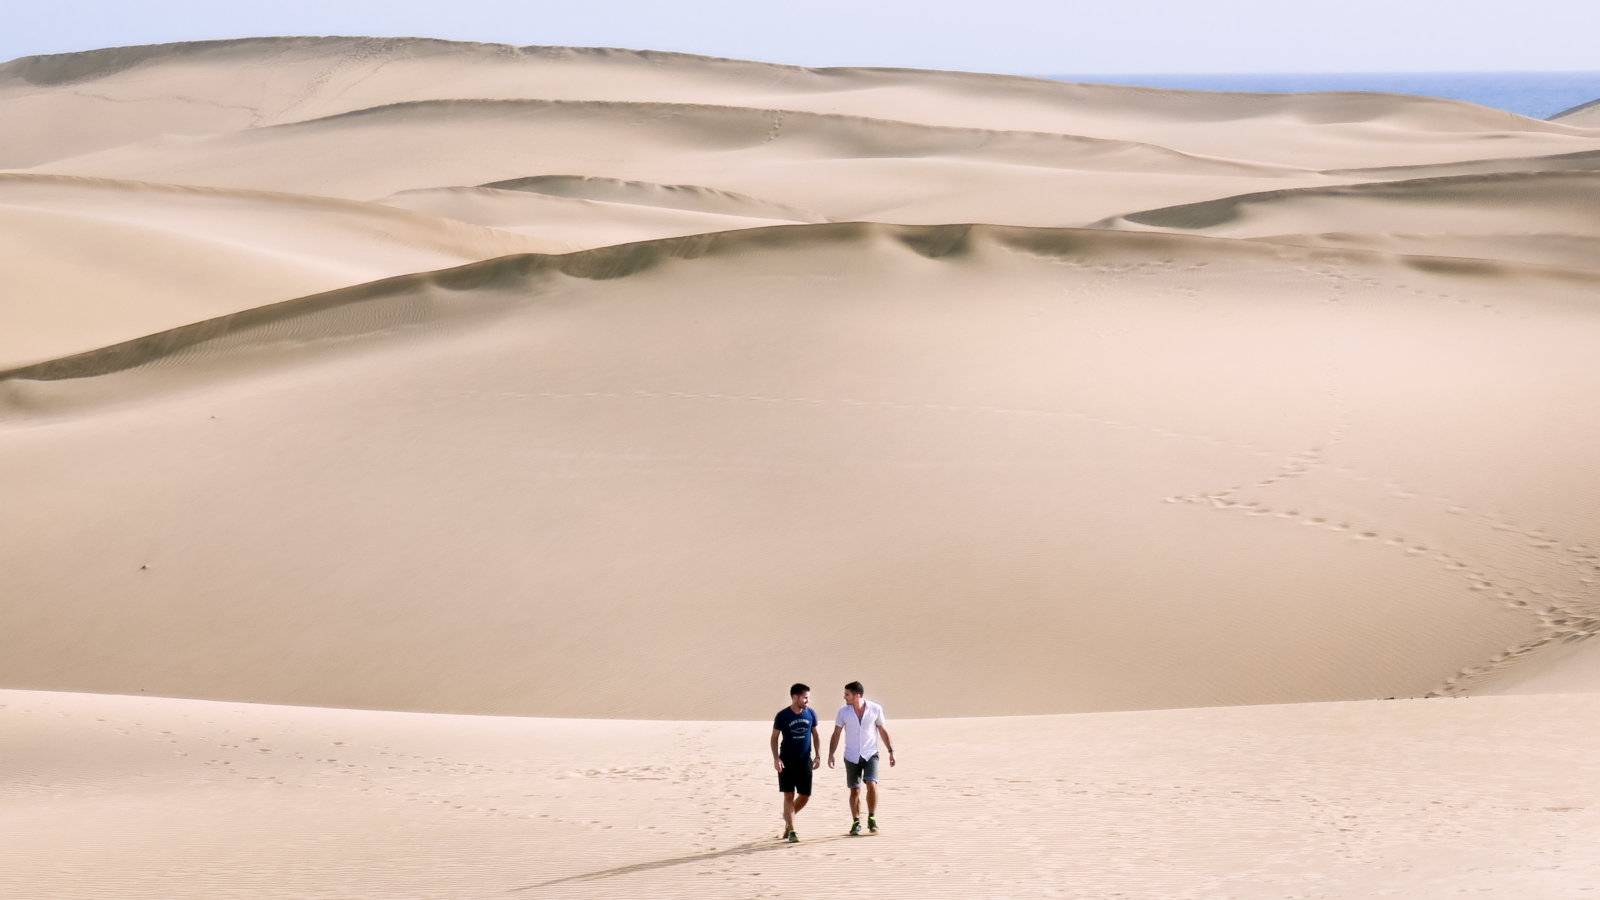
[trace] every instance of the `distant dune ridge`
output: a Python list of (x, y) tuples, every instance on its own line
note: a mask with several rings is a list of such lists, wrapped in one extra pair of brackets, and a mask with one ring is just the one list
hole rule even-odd
[(1596, 99), (1562, 111), (1551, 117), (1551, 120), (1565, 124), (1583, 127), (1592, 127), (1600, 118), (1600, 99)]
[[(982, 845), (987, 819), (965, 832), (934, 793), (984, 783), (1006, 822), (1034, 821), (1030, 797), (1096, 805), (1088, 822), (1137, 831), (1199, 789), (1230, 854), (1162, 868), (1107, 831), (1085, 843), (1120, 861), (1108, 871), (1044, 865), (1029, 883), (1095, 885), (1092, 896), (1357, 896), (1385, 885), (1561, 892), (1594, 872), (1490, 840), (1507, 809), (1527, 832), (1588, 847), (1600, 823), (1583, 805), (1600, 784), (1585, 758), (1589, 700), (1530, 696), (1600, 690), (1600, 415), (1600, 124), (1581, 107), (1548, 123), (1448, 100), (1370, 94), (1224, 95), (895, 69), (814, 69), (666, 53), (359, 38), (260, 38), (29, 57), (0, 65), (0, 312), (0, 690), (0, 734), (23, 734), (28, 801), (0, 814), (49, 864), (19, 865), (29, 896), (83, 896), (98, 874), (78, 861), (91, 838), (126, 858), (121, 895), (217, 895), (209, 875), (165, 885), (134, 835), (89, 822), (123, 772), (96, 754), (132, 752), (192, 812), (259, 790), (312, 811), (321, 785), (364, 796), (340, 810), (354, 821), (423, 803), (450, 848), (486, 840), (461, 815), (539, 832), (530, 872), (476, 873), (436, 844), (415, 873), (383, 872), (345, 831), (329, 839), (372, 895), (634, 890), (656, 872), (662, 896), (690, 896), (760, 871), (814, 872), (825, 842), (783, 857), (672, 816), (636, 822), (626, 810), (687, 802), (698, 822), (726, 819), (766, 771), (763, 723), (712, 747), (704, 720), (763, 721), (796, 678), (811, 681), (825, 720), (842, 682), (860, 677), (898, 718), (1105, 712), (1106, 716), (998, 723), (1007, 746), (984, 746), (981, 722), (916, 722), (903, 776), (945, 838), (887, 857), (914, 894), (928, 896), (946, 853)], [(1349, 778), (1350, 796), (1249, 797), (1251, 769), (1276, 771), (1309, 742), (1353, 768), (1372, 755), (1355, 729), (1477, 787), (1451, 807), (1430, 787), (1395, 807), (1385, 776)], [(1230, 752), (1227, 798), (1200, 768), (1167, 782), (1108, 749), (1171, 729)], [(1098, 742), (1090, 788), (1057, 771), (1023, 792), (984, 759), (1062, 761), (1077, 740)], [(1496, 860), (1482, 879), (1397, 852), (1414, 827), (1458, 840), (1446, 858)], [(1480, 757), (1439, 751), (1440, 728), (1517, 760), (1516, 797)], [(1328, 825), (1261, 851), (1260, 810)], [(279, 712), (98, 693), (328, 707)], [(260, 850), (269, 877), (299, 858), (287, 837)], [(495, 722), (438, 713), (666, 721)], [(332, 888), (263, 876), (251, 896)], [(1098, 778), (1152, 790), (1132, 813)], [(1319, 703), (1486, 695), (1458, 705)], [(216, 826), (235, 835), (287, 825), (259, 815)], [(948, 724), (973, 754), (924, 751)], [(162, 864), (194, 874), (212, 863), (179, 847)], [(536, 764), (491, 742), (506, 735), (540, 748)], [(538, 803), (501, 795), (531, 777)], [(1582, 827), (1541, 825), (1554, 808)]]

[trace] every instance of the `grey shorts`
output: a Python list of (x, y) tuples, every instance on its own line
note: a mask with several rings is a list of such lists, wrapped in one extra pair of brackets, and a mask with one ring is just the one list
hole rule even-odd
[(863, 781), (874, 784), (879, 783), (878, 772), (879, 756), (875, 753), (872, 757), (853, 763), (848, 760), (845, 761), (847, 787), (853, 790), (859, 788)]

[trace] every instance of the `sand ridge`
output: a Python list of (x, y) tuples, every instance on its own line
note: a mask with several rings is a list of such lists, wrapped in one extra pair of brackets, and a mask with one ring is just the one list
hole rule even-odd
[(1465, 174), (1366, 183), (1269, 191), (1128, 214), (1096, 224), (1114, 228), (1156, 228), (1326, 246), (1361, 247), (1419, 255), (1470, 257), (1540, 263), (1577, 268), (1594, 268), (1600, 259), (1594, 252), (1600, 245), (1600, 172), (1566, 169)]
[(1564, 110), (1550, 117), (1551, 120), (1564, 124), (1581, 127), (1595, 127), (1600, 121), (1600, 98)]
[(29, 173), (0, 173), (0, 217), (16, 235), (0, 254), (0, 322), (0, 367), (62, 355), (236, 310), (396, 274), (538, 249), (540, 244), (518, 235), (388, 207), (321, 197)]
[[(153, 107), (162, 85), (183, 84), (183, 101), (170, 112), (191, 127), (213, 117), (208, 132), (313, 117), (388, 103), (409, 93), (411, 99), (490, 98), (617, 99), (724, 104), (730, 98), (760, 97), (777, 108), (897, 118), (1015, 130), (1075, 131), (1088, 126), (1097, 137), (1128, 129), (1168, 136), (1183, 144), (1214, 145), (1222, 134), (1210, 124), (1231, 119), (1237, 137), (1248, 138), (1257, 124), (1276, 130), (1279, 118), (1332, 135), (1352, 131), (1372, 141), (1397, 124), (1459, 132), (1541, 133), (1553, 137), (1578, 133), (1572, 128), (1452, 101), (1359, 93), (1300, 95), (1163, 91), (1108, 85), (1073, 85), (1035, 79), (967, 73), (865, 68), (815, 69), (667, 53), (596, 48), (517, 47), (408, 39), (334, 38), (281, 38), (120, 49), (17, 60), (0, 69), (25, 87), (20, 95), (52, 96), (58, 102), (104, 104), (119, 101), (122, 91)], [(264, 64), (274, 67), (273, 79), (237, 78), (210, 84), (194, 77), (196, 70), (223, 69), (255, 75)], [(162, 129), (160, 121), (101, 123), (93, 127)], [(91, 83), (104, 99), (81, 96)]]

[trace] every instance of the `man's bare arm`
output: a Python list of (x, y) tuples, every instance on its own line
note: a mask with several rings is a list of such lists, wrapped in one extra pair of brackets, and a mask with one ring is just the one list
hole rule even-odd
[(835, 755), (842, 731), (842, 727), (836, 724), (830, 740), (828, 763), (830, 768), (835, 768)]
[(770, 748), (775, 770), (780, 773), (783, 771), (783, 766), (779, 752), (779, 746), (783, 733), (779, 730), (774, 728), (771, 735), (770, 742)]
[(895, 765), (895, 753), (893, 745), (893, 740), (888, 730), (880, 724), (876, 726), (885, 747), (889, 755), (891, 768)]

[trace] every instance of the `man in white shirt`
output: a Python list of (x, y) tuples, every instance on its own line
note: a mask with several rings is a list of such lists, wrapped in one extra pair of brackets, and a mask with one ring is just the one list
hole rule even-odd
[(886, 718), (880, 704), (866, 700), (863, 684), (853, 680), (844, 689), (845, 704), (836, 715), (835, 728), (831, 737), (828, 763), (830, 768), (835, 768), (835, 756), (842, 732), (846, 738), (844, 752), (849, 800), (853, 820), (849, 835), (861, 835), (860, 812), (861, 785), (865, 781), (868, 807), (868, 830), (875, 834), (878, 829), (875, 816), (877, 802), (879, 739), (889, 754), (889, 763), (892, 768), (896, 763), (891, 737), (885, 726)]

